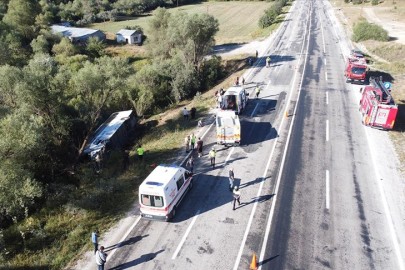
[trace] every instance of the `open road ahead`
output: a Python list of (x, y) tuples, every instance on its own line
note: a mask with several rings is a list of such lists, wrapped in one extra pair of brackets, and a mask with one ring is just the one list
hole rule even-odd
[[(224, 148), (217, 146), (217, 167), (211, 170), (207, 153), (215, 144), (215, 131), (213, 127), (204, 136), (205, 156), (196, 159), (194, 185), (177, 209), (175, 218), (169, 223), (148, 221), (134, 217), (134, 224), (118, 247), (108, 248), (110, 255), (105, 269), (193, 269), (200, 270), (223, 269), (249, 269), (253, 254), (257, 255), (260, 269), (404, 269), (405, 235), (403, 181), (396, 169), (396, 160), (386, 132), (363, 127), (358, 110), (359, 86), (346, 84), (343, 76), (344, 56), (349, 53), (350, 45), (335, 17), (329, 1), (313, 0), (296, 0), (283, 23), (267, 47), (260, 51), (260, 59), (245, 75), (251, 97), (248, 107), (241, 116), (242, 130), (242, 143), (240, 147)], [(234, 167), (236, 183), (241, 189), (241, 206), (232, 211), (232, 194), (228, 188), (228, 171)], [(257, 83), (263, 88), (259, 99), (254, 99), (252, 94)], [(271, 68), (265, 68), (265, 57), (271, 56)]]

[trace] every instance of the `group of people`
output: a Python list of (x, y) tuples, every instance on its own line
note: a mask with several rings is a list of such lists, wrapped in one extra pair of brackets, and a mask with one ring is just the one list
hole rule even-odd
[(107, 255), (104, 250), (105, 250), (104, 246), (100, 246), (100, 248), (98, 248), (98, 242), (99, 232), (100, 231), (96, 230), (92, 232), (91, 237), (92, 242), (94, 246), (94, 248), (95, 260), (98, 267), (98, 270), (104, 270), (104, 266), (106, 262), (107, 258)]
[(183, 118), (185, 120), (189, 120), (189, 115), (191, 115), (191, 119), (195, 119), (196, 114), (196, 110), (197, 111), (195, 107), (192, 107), (190, 111), (190, 114), (186, 107), (182, 110)]

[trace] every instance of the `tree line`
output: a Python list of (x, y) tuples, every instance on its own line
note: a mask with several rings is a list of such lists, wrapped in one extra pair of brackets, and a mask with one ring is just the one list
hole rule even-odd
[[(214, 84), (223, 74), (220, 58), (215, 56), (209, 59), (204, 58), (214, 44), (214, 37), (219, 28), (218, 20), (206, 13), (189, 15), (182, 12), (171, 14), (164, 8), (158, 8), (154, 13), (149, 27), (147, 45), (150, 56), (141, 68), (135, 69), (130, 58), (114, 58), (108, 54), (103, 43), (92, 37), (85, 46), (76, 45), (60, 35), (52, 33), (46, 18), (50, 3), (67, 5), (70, 1), (50, 1), (0, 0), (0, 13), (2, 17), (0, 25), (0, 142), (0, 230), (25, 218), (44, 204), (48, 198), (63, 191), (63, 186), (74, 186), (79, 187), (83, 178), (78, 161), (88, 138), (92, 133), (113, 111), (133, 109), (141, 116), (195, 95), (199, 91), (203, 91)], [(109, 1), (82, 1), (101, 4)], [(4, 247), (0, 238), (0, 250)]]

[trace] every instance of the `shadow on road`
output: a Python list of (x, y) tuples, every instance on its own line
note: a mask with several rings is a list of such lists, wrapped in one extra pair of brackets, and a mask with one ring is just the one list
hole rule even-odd
[(141, 236), (136, 236), (122, 242), (120, 242), (116, 244), (105, 248), (105, 251), (110, 251), (114, 249), (128, 245), (131, 245), (141, 240), (143, 240), (141, 239), (149, 236), (147, 233), (147, 235)]
[(275, 256), (274, 256), (265, 260), (263, 260), (263, 261), (258, 263), (258, 266), (261, 266), (274, 259), (280, 256), (281, 255), (277, 255)]
[(124, 263), (120, 265), (116, 266), (112, 268), (107, 268), (110, 270), (120, 270), (129, 268), (154, 259), (158, 254), (163, 252), (165, 250), (159, 250), (159, 251), (142, 255), (138, 258), (132, 261)]

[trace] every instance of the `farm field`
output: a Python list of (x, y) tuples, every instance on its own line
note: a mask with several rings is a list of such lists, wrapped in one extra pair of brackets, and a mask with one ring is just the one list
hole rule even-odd
[[(220, 27), (216, 37), (216, 45), (235, 43), (242, 43), (251, 41), (257, 37), (268, 35), (258, 27), (258, 21), (264, 10), (271, 6), (272, 3), (266, 2), (207, 2), (199, 4), (182, 6), (170, 9), (170, 12), (182, 11), (193, 14), (198, 13), (207, 12), (218, 19)], [(113, 36), (118, 31), (126, 26), (139, 26), (143, 28), (146, 36), (148, 35), (148, 22), (153, 14), (148, 14), (129, 20), (113, 22), (108, 22), (92, 24), (90, 28), (102, 30), (103, 32), (107, 33), (109, 37)]]

